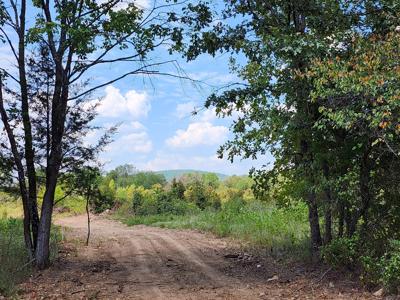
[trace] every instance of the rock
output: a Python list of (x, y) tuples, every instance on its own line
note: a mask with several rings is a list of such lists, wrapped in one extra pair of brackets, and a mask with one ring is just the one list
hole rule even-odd
[(279, 277), (276, 275), (274, 275), (274, 276), (268, 279), (267, 278), (267, 282), (269, 282), (279, 280)]
[(263, 265), (259, 264), (258, 263), (257, 268), (261, 268), (261, 266)]
[(381, 297), (384, 295), (384, 288), (382, 288), (377, 291), (373, 293), (374, 296)]
[(260, 297), (262, 297), (266, 295), (263, 291), (262, 293), (259, 294)]

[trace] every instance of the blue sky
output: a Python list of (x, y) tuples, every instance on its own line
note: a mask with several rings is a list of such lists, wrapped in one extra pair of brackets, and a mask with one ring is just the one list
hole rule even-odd
[[(252, 166), (259, 167), (273, 161), (270, 156), (262, 157), (256, 161), (249, 160), (241, 161), (239, 157), (233, 164), (225, 160), (217, 159), (216, 152), (219, 146), (230, 138), (229, 127), (233, 119), (218, 119), (212, 109), (206, 110), (202, 108), (208, 95), (216, 88), (239, 80), (229, 72), (228, 61), (228, 55), (221, 55), (214, 57), (203, 55), (196, 60), (188, 63), (178, 56), (170, 56), (164, 48), (152, 54), (151, 58), (155, 61), (177, 60), (182, 71), (193, 79), (200, 81), (204, 84), (195, 84), (191, 81), (165, 76), (144, 77), (140, 75), (129, 77), (99, 90), (95, 93), (94, 98), (101, 99), (96, 124), (106, 128), (116, 124), (121, 124), (113, 142), (100, 157), (107, 171), (119, 165), (129, 163), (142, 170), (189, 169), (195, 169), (232, 174), (246, 174)], [(88, 76), (92, 85), (103, 83), (132, 69), (128, 63), (105, 65), (95, 69)], [(0, 58), (2, 66), (11, 65), (13, 60), (11, 54), (5, 45), (0, 45)], [(162, 67), (162, 71), (177, 74), (177, 68), (171, 64)], [(95, 131), (87, 137), (87, 142), (94, 142), (100, 133)], [(136, 0), (144, 7), (148, 7), (151, 0)], [(195, 117), (191, 113), (196, 109), (201, 109)]]
[[(99, 115), (97, 122), (105, 127), (122, 122), (114, 141), (100, 157), (105, 164), (105, 169), (110, 169), (121, 164), (129, 163), (143, 170), (188, 169), (195, 169), (232, 174), (247, 174), (252, 166), (258, 167), (271, 161), (271, 157), (263, 157), (257, 161), (249, 160), (242, 161), (238, 158), (234, 163), (216, 157), (216, 150), (231, 136), (229, 128), (233, 118), (223, 119), (217, 118), (213, 109), (203, 109), (204, 101), (214, 88), (239, 80), (228, 70), (228, 57), (224, 55), (215, 58), (208, 55), (204, 55), (193, 62), (187, 63), (183, 61), (179, 62), (181, 67), (191, 78), (205, 82), (207, 84), (195, 84), (190, 81), (164, 76), (159, 76), (148, 78), (140, 76), (130, 78), (108, 86), (98, 92), (102, 97), (101, 103), (98, 109)], [(107, 70), (104, 74), (109, 74), (122, 70)], [(200, 110), (196, 116), (191, 115), (194, 110)], [(172, 59), (166, 54), (161, 59)]]

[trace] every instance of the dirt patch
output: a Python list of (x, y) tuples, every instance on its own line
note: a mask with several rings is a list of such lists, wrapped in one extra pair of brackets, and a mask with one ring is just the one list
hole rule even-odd
[(243, 253), (229, 241), (193, 231), (173, 230), (143, 226), (127, 227), (117, 222), (96, 216), (92, 221), (92, 239), (88, 248), (83, 244), (86, 234), (86, 222), (85, 215), (58, 220), (57, 223), (65, 228), (66, 243), (53, 267), (35, 276), (21, 286), (20, 298), (25, 299), (244, 299), (379, 299), (371, 294), (363, 290), (353, 281), (340, 277), (336, 273), (330, 272), (324, 275), (323, 270), (294, 266), (282, 266), (271, 258), (260, 258), (247, 253)]

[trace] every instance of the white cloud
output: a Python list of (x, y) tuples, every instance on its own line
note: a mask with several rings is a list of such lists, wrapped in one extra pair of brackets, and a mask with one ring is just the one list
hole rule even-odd
[(216, 126), (208, 122), (195, 122), (190, 124), (186, 130), (177, 130), (174, 136), (166, 140), (168, 146), (176, 148), (183, 148), (196, 146), (201, 145), (213, 145), (220, 144), (226, 139), (228, 132), (228, 128), (224, 126)]
[(210, 108), (203, 111), (200, 116), (200, 120), (204, 122), (210, 122), (216, 119), (217, 117), (215, 108)]
[(175, 115), (180, 119), (189, 118), (203, 122), (211, 122), (217, 118), (215, 108), (212, 108), (206, 109), (200, 105), (193, 101), (189, 101), (191, 102), (182, 103), (178, 104), (176, 108)]
[(178, 104), (176, 108), (176, 116), (180, 119), (186, 118), (192, 116), (192, 114), (196, 109), (196, 103), (192, 101), (190, 101), (190, 102)]
[(99, 115), (103, 117), (119, 117), (128, 113), (130, 116), (136, 119), (142, 117), (146, 117), (151, 108), (151, 106), (148, 94), (145, 92), (138, 92), (134, 90), (130, 90), (124, 95), (121, 94), (120, 90), (112, 86), (107, 86), (105, 90), (106, 94), (104, 98), (100, 102), (98, 109)]
[(152, 142), (149, 137), (147, 133), (148, 132), (141, 132), (137, 133), (133, 133), (126, 135), (123, 136), (113, 145), (116, 150), (121, 151), (125, 151), (137, 153), (148, 153), (152, 151), (153, 147)]
[(145, 126), (139, 122), (132, 122), (128, 124), (124, 124), (120, 127), (118, 131), (118, 135), (115, 141), (111, 143), (107, 150), (108, 155), (116, 155), (130, 153), (141, 153), (145, 154), (151, 152), (153, 148), (153, 144), (148, 134)]

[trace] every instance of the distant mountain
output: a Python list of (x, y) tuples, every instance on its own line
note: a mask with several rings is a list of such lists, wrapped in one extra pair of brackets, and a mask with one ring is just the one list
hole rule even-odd
[(179, 169), (177, 170), (167, 170), (159, 171), (155, 172), (155, 173), (164, 175), (167, 181), (171, 181), (174, 178), (178, 178), (185, 174), (194, 174), (192, 173), (198, 174), (202, 174), (213, 173), (217, 175), (220, 180), (223, 180), (230, 176), (220, 173), (210, 172), (197, 170), (187, 169)]

